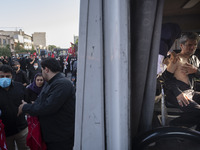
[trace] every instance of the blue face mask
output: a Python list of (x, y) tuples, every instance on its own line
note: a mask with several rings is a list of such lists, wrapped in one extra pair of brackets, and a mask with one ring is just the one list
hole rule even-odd
[(11, 83), (11, 78), (0, 78), (0, 87), (5, 88), (9, 87)]

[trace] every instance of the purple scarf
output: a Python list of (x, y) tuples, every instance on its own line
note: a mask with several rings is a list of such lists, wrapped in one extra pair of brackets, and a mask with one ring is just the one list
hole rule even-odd
[(33, 91), (37, 94), (39, 95), (44, 85), (44, 83), (42, 87), (38, 87), (36, 84), (36, 80), (37, 76), (42, 76), (42, 74), (41, 73), (37, 73), (34, 77), (34, 79), (33, 81), (30, 85), (29, 84), (27, 88)]

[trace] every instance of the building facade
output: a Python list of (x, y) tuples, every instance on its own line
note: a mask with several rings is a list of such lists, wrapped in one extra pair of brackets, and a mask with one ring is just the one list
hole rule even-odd
[(34, 48), (38, 50), (39, 49), (46, 49), (46, 32), (35, 32), (32, 34), (33, 44)]
[[(5, 37), (7, 37), (7, 41), (9, 45), (10, 43), (11, 52), (14, 52), (15, 51), (15, 47), (19, 44), (25, 49), (27, 50), (31, 50), (32, 49), (33, 41), (32, 43), (32, 38), (31, 36), (24, 33), (25, 32), (20, 29), (19, 31), (8, 31), (0, 30), (0, 34), (4, 36), (4, 40), (3, 40), (2, 44), (5, 45), (5, 39), (6, 41)], [(8, 39), (9, 38), (11, 39)]]
[(11, 50), (11, 52), (14, 52), (14, 40), (11, 36), (7, 35), (1, 33), (1, 30), (0, 32), (0, 47), (4, 47), (9, 46)]

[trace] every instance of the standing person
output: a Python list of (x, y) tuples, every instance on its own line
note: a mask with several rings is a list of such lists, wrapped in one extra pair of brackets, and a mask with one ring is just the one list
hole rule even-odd
[(75, 59), (73, 63), (72, 75), (72, 79), (71, 79), (75, 87), (76, 87), (77, 75), (77, 60)]
[(29, 72), (29, 76), (30, 82), (33, 82), (34, 78), (34, 77), (37, 73), (41, 73), (42, 72), (40, 68), (39, 67), (38, 63), (36, 61), (33, 65), (33, 69), (32, 67)]
[(27, 113), (33, 116), (38, 116), (41, 127), (42, 135), (45, 142), (48, 150), (53, 150), (57, 149), (62, 150), (72, 150), (74, 143), (74, 133), (75, 111), (75, 91), (71, 81), (66, 78), (61, 72), (61, 68), (59, 63), (56, 59), (52, 58), (47, 58), (41, 62), (42, 70), (42, 74), (44, 78), (47, 82), (43, 88), (39, 96), (33, 104), (28, 104), (22, 100), (22, 104), (19, 107), (18, 115), (22, 113)]
[(27, 59), (27, 66), (28, 74), (30, 70), (34, 68), (34, 66), (33, 66), (36, 61), (37, 63), (37, 59), (35, 55), (31, 55), (31, 57)]
[(21, 68), (23, 71), (27, 72), (26, 68), (27, 70), (26, 58), (22, 56), (22, 57), (19, 62), (21, 66)]
[(14, 81), (22, 83), (25, 87), (29, 84), (29, 80), (28, 80), (26, 72), (22, 70), (21, 70), (20, 66), (21, 67), (19, 62), (18, 61), (14, 61), (13, 64), (13, 68), (14, 72), (13, 75), (13, 79)]
[(5, 131), (6, 139), (8, 150), (15, 150), (15, 143), (16, 143), (18, 150), (26, 150), (30, 149), (26, 146), (26, 138), (28, 133), (27, 122), (25, 119), (25, 115), (21, 114), (20, 116), (17, 116), (18, 110), (18, 108), (21, 103), (21, 102), (25, 97), (25, 88), (22, 84), (18, 82), (12, 81), (12, 72), (13, 72), (12, 68), (8, 65), (4, 65), (0, 66), (0, 109), (2, 113), (1, 114), (0, 118), (5, 126)]
[(32, 83), (27, 86), (26, 91), (27, 101), (30, 102), (30, 103), (35, 101), (40, 93), (43, 87), (45, 82), (44, 81), (44, 77), (43, 79), (42, 73), (37, 73), (34, 78)]
[(63, 63), (64, 69), (63, 71), (66, 77), (67, 77), (67, 71), (68, 67), (67, 69), (68, 65), (68, 61), (67, 63), (66, 59), (63, 59)]
[[(27, 144), (30, 148), (32, 150), (46, 150), (46, 146), (43, 140), (42, 141), (41, 133), (40, 124), (38, 120), (38, 117), (35, 117), (27, 115), (28, 127), (29, 132), (28, 133), (27, 140)], [(45, 82), (44, 81), (44, 77), (43, 79), (42, 73), (37, 73), (34, 78), (33, 82), (31, 84), (27, 86), (26, 90), (26, 94), (27, 100), (29, 103), (34, 103), (34, 102), (37, 98), (41, 91), (43, 87)]]

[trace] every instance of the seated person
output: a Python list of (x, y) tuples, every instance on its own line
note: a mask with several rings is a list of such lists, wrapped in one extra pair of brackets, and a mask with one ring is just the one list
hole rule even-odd
[[(193, 91), (193, 85), (195, 76), (196, 77), (200, 78), (200, 74), (199, 65), (200, 63), (198, 59), (194, 54), (196, 50), (198, 42), (199, 39), (198, 34), (191, 32), (187, 32), (181, 36), (180, 41), (181, 52), (176, 55), (175, 53), (172, 53), (167, 68), (163, 73), (162, 76), (164, 80), (166, 89), (166, 101), (168, 101), (179, 108), (183, 111), (186, 112), (187, 116), (182, 120), (188, 120), (188, 116), (190, 120), (190, 121), (194, 123), (195, 121), (195, 123), (199, 122), (197, 118), (198, 117), (200, 117), (200, 96), (197, 92)], [(184, 93), (189, 92), (186, 94)]]
[(165, 57), (166, 57), (169, 52), (170, 49), (175, 41), (175, 40), (179, 38), (181, 34), (181, 30), (179, 25), (174, 23), (166, 23), (162, 24), (161, 32), (161, 36), (160, 43), (158, 59), (157, 68), (157, 79), (156, 96), (156, 102), (158, 102), (161, 98), (161, 85), (162, 79), (161, 75), (166, 68), (166, 65), (164, 65), (163, 61)]
[[(191, 84), (189, 80), (188, 74), (187, 73), (185, 69), (184, 71), (185, 64), (186, 66), (189, 62), (189, 59), (186, 57), (181, 53), (176, 54), (175, 52), (171, 52), (170, 57), (170, 59), (168, 58), (165, 59), (163, 63), (167, 65), (167, 70), (170, 70), (171, 68), (171, 73), (174, 73), (174, 77), (178, 80), (179, 80), (189, 85), (190, 84)], [(175, 62), (172, 62), (173, 61)]]

